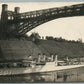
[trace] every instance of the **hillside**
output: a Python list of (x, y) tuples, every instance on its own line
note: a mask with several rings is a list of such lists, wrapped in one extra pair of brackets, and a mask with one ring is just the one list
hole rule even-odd
[(38, 45), (38, 46), (41, 51), (41, 52), (45, 52), (48, 56), (51, 52), (52, 53), (56, 54), (54, 53), (58, 54), (58, 58), (61, 58), (59, 59), (66, 57), (67, 56), (71, 58), (72, 57), (84, 57), (84, 43), (75, 43), (61, 42), (57, 42), (53, 40), (46, 40), (44, 41), (40, 41), (40, 45)]
[(80, 56), (84, 57), (84, 44), (82, 43), (75, 43), (61, 42), (57, 42), (53, 40), (40, 40), (39, 44), (37, 45), (31, 41), (23, 40), (13, 40), (15, 41), (11, 40), (13, 41), (9, 40), (0, 40), (0, 58), (11, 60), (12, 59), (27, 59), (28, 56), (31, 55), (34, 57), (38, 57), (38, 53), (44, 54), (42, 53), (44, 53), (48, 56), (50, 56), (51, 52), (53, 54), (57, 53), (55, 54), (58, 54), (58, 58), (61, 59), (67, 56), (70, 57), (82, 57)]

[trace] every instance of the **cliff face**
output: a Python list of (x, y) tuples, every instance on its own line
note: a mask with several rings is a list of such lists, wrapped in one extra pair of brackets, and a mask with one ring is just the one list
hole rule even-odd
[(37, 45), (31, 41), (23, 40), (13, 40), (15, 41), (11, 40), (13, 41), (9, 40), (0, 40), (0, 58), (11, 60), (12, 58), (12, 60), (15, 59), (13, 60), (18, 59), (27, 59), (29, 55), (32, 55), (34, 57), (38, 57), (38, 53), (44, 54), (42, 53), (44, 53), (48, 56), (50, 56), (51, 52), (53, 54), (57, 53), (55, 54), (58, 54), (58, 58), (61, 59), (65, 57), (65, 56), (72, 57), (82, 57), (80, 56), (84, 57), (84, 44), (82, 43), (72, 43), (62, 42), (58, 42), (51, 40), (41, 40), (39, 44)]

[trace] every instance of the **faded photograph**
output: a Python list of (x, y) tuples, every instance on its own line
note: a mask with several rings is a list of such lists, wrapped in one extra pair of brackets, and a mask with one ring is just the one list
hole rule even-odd
[(0, 3), (0, 83), (54, 83), (77, 82), (84, 82), (84, 2), (26, 2), (20, 3), (22, 2), (12, 2), (8, 3)]

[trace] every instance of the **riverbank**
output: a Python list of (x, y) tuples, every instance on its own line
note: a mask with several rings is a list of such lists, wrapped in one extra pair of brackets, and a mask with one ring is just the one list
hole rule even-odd
[[(8, 60), (16, 60), (27, 59), (27, 57), (31, 55), (32, 57), (37, 58), (38, 58), (38, 53), (40, 53), (42, 55), (44, 52), (46, 56), (49, 57), (51, 53), (52, 55), (53, 53), (53, 55), (57, 53), (59, 55), (58, 58), (59, 59), (63, 60), (67, 55), (68, 57), (73, 59), (76, 58), (80, 58), (80, 61), (84, 61), (84, 43), (73, 43), (63, 42), (59, 42), (51, 40), (40, 40), (40, 42), (37, 46), (34, 42), (31, 41), (23, 40), (0, 40), (0, 51), (1, 61), (2, 59), (5, 60), (3, 59)], [(14, 56), (11, 56), (12, 55)]]

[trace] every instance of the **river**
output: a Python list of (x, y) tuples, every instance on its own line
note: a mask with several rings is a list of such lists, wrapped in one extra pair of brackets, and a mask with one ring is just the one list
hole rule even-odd
[(21, 75), (14, 76), (16, 75), (6, 76), (1, 76), (0, 79), (0, 83), (32, 83), (30, 82), (34, 83), (38, 83), (36, 82), (41, 83), (49, 83), (64, 82), (84, 82), (84, 67), (79, 68), (72, 69), (66, 70), (56, 71), (52, 72), (40, 73), (31, 74)]

